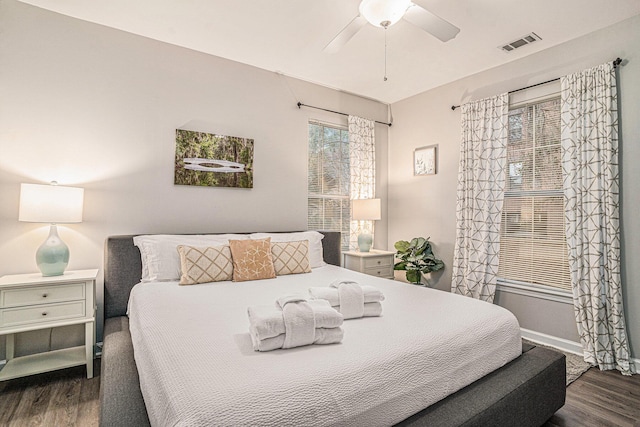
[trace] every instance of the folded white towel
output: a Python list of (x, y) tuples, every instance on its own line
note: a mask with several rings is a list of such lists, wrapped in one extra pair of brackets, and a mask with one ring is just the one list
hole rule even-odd
[(382, 305), (379, 303), (385, 299), (382, 292), (373, 286), (365, 285), (361, 285), (356, 282), (349, 280), (336, 280), (327, 287), (313, 287), (309, 288), (309, 292), (312, 298), (316, 299), (323, 299), (328, 301), (332, 307), (342, 313), (345, 319), (379, 316), (382, 314)]
[(343, 284), (355, 284), (359, 286), (360, 286), (358, 282), (350, 280), (342, 280), (338, 279), (331, 283), (330, 283), (329, 287), (334, 288), (338, 288)]
[(343, 314), (345, 320), (356, 318), (365, 317), (374, 317), (381, 316), (382, 312), (382, 304), (379, 302), (375, 302), (371, 303), (365, 303), (363, 307), (363, 315), (354, 317), (349, 317), (342, 308), (341, 306), (336, 306), (332, 308)]
[(285, 305), (289, 303), (306, 302), (307, 302), (307, 298), (301, 295), (291, 294), (277, 298), (276, 303), (276, 307), (281, 308), (279, 309), (284, 309)]
[(362, 288), (357, 282), (342, 282), (335, 286), (331, 287), (337, 288), (340, 301), (340, 305), (337, 310), (344, 316), (344, 319), (363, 318), (364, 308), (364, 296)]
[(382, 304), (379, 302), (374, 302), (370, 303), (364, 303), (363, 317), (374, 317), (381, 316), (382, 312)]
[[(286, 332), (283, 313), (277, 302), (275, 305), (253, 306), (248, 308), (248, 315), (251, 328), (255, 331), (256, 338), (260, 340), (275, 337)], [(315, 328), (335, 328), (343, 325), (343, 317), (339, 312), (332, 308), (329, 302), (325, 300), (320, 299), (307, 301), (313, 309)]]
[[(331, 306), (340, 306), (340, 301), (339, 294), (337, 289), (332, 287), (311, 287), (309, 290), (310, 296), (315, 299), (321, 299), (329, 301)], [(385, 298), (382, 292), (378, 289), (369, 285), (361, 285), (363, 291), (365, 303), (378, 302), (384, 301)]]
[[(285, 340), (285, 334), (280, 334), (274, 337), (263, 339), (262, 340), (258, 339), (253, 329), (250, 329), (250, 334), (254, 351), (270, 351), (283, 348)], [(342, 328), (338, 327), (333, 328), (316, 328), (315, 332), (315, 336), (313, 344), (318, 344), (322, 345), (339, 343), (342, 341), (344, 333)]]
[(293, 297), (288, 296), (277, 300), (277, 303), (282, 309), (285, 328), (285, 339), (282, 348), (291, 348), (313, 344), (315, 340), (315, 331), (316, 329), (313, 309), (306, 299)]

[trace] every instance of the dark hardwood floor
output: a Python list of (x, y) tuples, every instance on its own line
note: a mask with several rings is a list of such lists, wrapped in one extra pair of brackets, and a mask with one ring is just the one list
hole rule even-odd
[(87, 427), (98, 426), (99, 415), (100, 359), (94, 362), (94, 372), (98, 375), (91, 379), (86, 379), (86, 371), (84, 367), (78, 367), (6, 381), (0, 383), (0, 426), (14, 427), (29, 426), (70, 426)]
[(596, 427), (636, 427), (640, 426), (640, 375), (624, 376), (617, 371), (601, 371), (596, 368), (591, 368), (568, 387), (565, 405), (546, 423), (545, 427), (565, 426)]
[[(85, 377), (84, 367), (79, 367), (0, 383), (0, 426), (76, 426), (81, 427), (98, 425), (99, 413), (99, 375), (89, 380)], [(546, 423), (545, 427), (567, 426), (586, 427), (636, 427), (640, 426), (640, 375), (625, 377), (615, 371), (604, 372), (591, 368), (567, 388), (567, 397), (565, 406), (560, 410)], [(96, 373), (100, 372), (99, 359), (94, 367)]]

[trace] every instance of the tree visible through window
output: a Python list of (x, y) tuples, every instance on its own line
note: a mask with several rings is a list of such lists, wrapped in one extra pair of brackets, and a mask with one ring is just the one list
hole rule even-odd
[(342, 235), (342, 250), (348, 250), (350, 225), (350, 170), (348, 129), (320, 123), (309, 122), (308, 186), (308, 228), (316, 230), (339, 231)]
[(507, 148), (507, 162), (505, 196), (501, 224), (499, 279), (504, 282), (520, 282), (566, 289), (571, 289), (564, 224), (560, 131), (560, 98), (549, 100), (512, 109), (509, 113), (509, 136)]

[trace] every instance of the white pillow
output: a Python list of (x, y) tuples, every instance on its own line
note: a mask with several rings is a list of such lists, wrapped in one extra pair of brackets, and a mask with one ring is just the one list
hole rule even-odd
[(161, 281), (176, 281), (180, 279), (181, 275), (181, 268), (180, 257), (176, 247), (182, 245), (203, 247), (210, 246), (219, 246), (228, 244), (229, 239), (241, 240), (250, 238), (245, 234), (221, 234), (217, 235), (144, 235), (133, 237), (134, 245), (140, 249), (142, 264), (142, 282)]
[(316, 231), (306, 231), (304, 232), (282, 233), (254, 233), (250, 235), (250, 239), (263, 239), (269, 237), (271, 238), (271, 242), (292, 242), (306, 240), (309, 242), (309, 259), (310, 267), (313, 268), (321, 267), (327, 265), (324, 261), (323, 256), (323, 250), (322, 241), (324, 235)]

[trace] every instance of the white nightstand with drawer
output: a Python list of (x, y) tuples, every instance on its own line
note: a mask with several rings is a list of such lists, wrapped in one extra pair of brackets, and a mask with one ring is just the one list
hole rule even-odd
[[(0, 335), (6, 335), (6, 364), (0, 372), (0, 381), (86, 364), (88, 378), (93, 378), (93, 363), (95, 340), (96, 305), (95, 300), (95, 289), (98, 269), (69, 271), (59, 276), (43, 277), (40, 273), (11, 275), (0, 277)], [(14, 358), (15, 333), (65, 326), (85, 323), (85, 345), (40, 353)]]
[(348, 269), (375, 276), (394, 279), (394, 258), (395, 252), (376, 250), (372, 250), (369, 252), (347, 251), (342, 253), (343, 257), (343, 266)]

